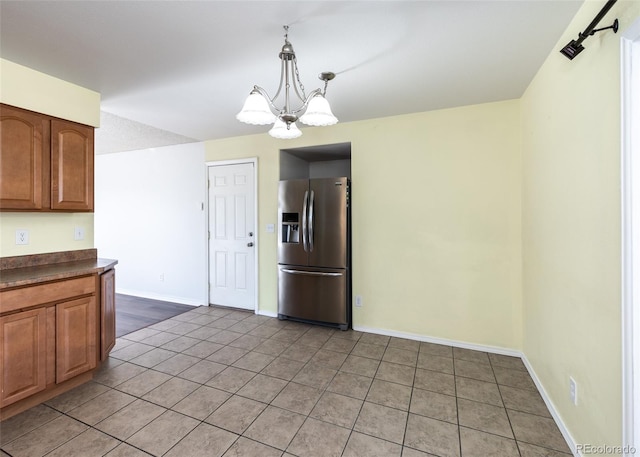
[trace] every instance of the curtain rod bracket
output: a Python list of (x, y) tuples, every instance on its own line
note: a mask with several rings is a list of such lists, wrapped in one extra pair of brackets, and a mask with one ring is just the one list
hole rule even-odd
[(598, 24), (616, 2), (618, 0), (608, 0), (606, 4), (584, 31), (579, 33), (577, 40), (572, 40), (564, 47), (559, 51), (570, 60), (573, 60), (578, 54), (584, 50), (584, 46), (582, 46), (582, 41), (600, 31), (611, 29), (616, 33), (617, 33), (619, 25), (618, 19), (615, 19), (611, 26), (595, 29)]

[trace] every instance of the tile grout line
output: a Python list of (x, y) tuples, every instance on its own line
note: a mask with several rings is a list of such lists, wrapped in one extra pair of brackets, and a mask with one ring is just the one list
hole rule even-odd
[(507, 409), (499, 383), (497, 377), (495, 373), (493, 362), (489, 356), (489, 361), (496, 383), (496, 384), (504, 410), (506, 416), (508, 421), (509, 425), (518, 454), (521, 456), (522, 454), (513, 426), (511, 419), (507, 411)]
[[(350, 439), (354, 432), (359, 433), (363, 433), (355, 430), (357, 421), (363, 409), (368, 395), (370, 391), (373, 384), (373, 381), (379, 369), (381, 364), (381, 360), (380, 360), (373, 375), (372, 380), (368, 387), (367, 392), (362, 400), (362, 404), (361, 404), (352, 426), (348, 437), (344, 447), (341, 453), (342, 457), (348, 445)], [(349, 353), (349, 356), (355, 348), (357, 344), (357, 342)], [(387, 347), (385, 346), (385, 352)], [(353, 396), (348, 398), (354, 398)]]
[(456, 366), (455, 362), (456, 358), (455, 356), (455, 352), (452, 348), (452, 359), (454, 383), (454, 390), (456, 401), (456, 414), (458, 433), (458, 443), (459, 455), (463, 457), (462, 444), (462, 427), (460, 423), (460, 412), (458, 392), (458, 388), (456, 370)]

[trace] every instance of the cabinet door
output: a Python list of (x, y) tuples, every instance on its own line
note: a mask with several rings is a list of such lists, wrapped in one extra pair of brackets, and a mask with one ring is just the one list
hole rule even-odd
[(45, 389), (46, 381), (46, 307), (5, 316), (0, 319), (0, 408)]
[(105, 360), (115, 344), (116, 338), (116, 320), (115, 297), (115, 270), (111, 269), (101, 275), (101, 326), (101, 360)]
[(93, 211), (94, 205), (94, 128), (67, 121), (52, 119), (51, 124), (51, 209), (58, 210), (81, 211)]
[(56, 305), (56, 383), (60, 383), (73, 377), (96, 367), (97, 361), (97, 337), (96, 304), (95, 296), (92, 296), (73, 300)]
[(0, 104), (0, 210), (37, 210), (49, 207), (49, 119), (38, 114)]

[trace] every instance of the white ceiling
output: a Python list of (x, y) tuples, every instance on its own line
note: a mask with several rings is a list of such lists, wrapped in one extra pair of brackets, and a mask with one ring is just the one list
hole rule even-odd
[(516, 98), (520, 97), (580, 6), (583, 0), (357, 1), (0, 1), (0, 53), (1, 57), (102, 93), (102, 109), (110, 114), (191, 139), (204, 140), (264, 132), (269, 128), (238, 123), (234, 118), (253, 85), (260, 85), (273, 95), (280, 75), (278, 54), (283, 43), (283, 24), (290, 24), (289, 38), (297, 53), (301, 79), (308, 92), (322, 84), (316, 77), (323, 70), (338, 73), (326, 92), (335, 115), (344, 122)]

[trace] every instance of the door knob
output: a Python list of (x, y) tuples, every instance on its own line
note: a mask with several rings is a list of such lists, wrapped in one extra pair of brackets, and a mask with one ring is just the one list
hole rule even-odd
[(254, 245), (254, 243), (252, 242), (250, 242), (246, 245), (249, 247), (253, 247)]

